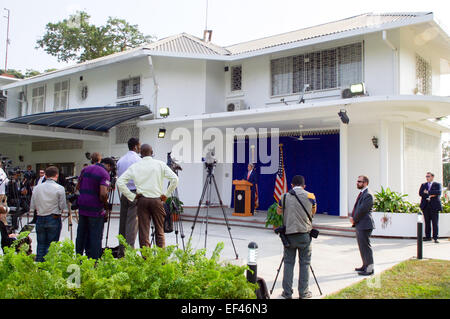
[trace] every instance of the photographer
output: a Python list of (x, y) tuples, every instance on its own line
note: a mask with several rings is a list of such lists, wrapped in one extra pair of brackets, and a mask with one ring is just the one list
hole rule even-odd
[(37, 247), (36, 262), (44, 262), (44, 258), (52, 241), (59, 241), (62, 226), (61, 215), (62, 211), (66, 208), (66, 203), (65, 188), (55, 182), (58, 180), (59, 172), (58, 168), (54, 166), (49, 166), (45, 171), (46, 181), (35, 187), (31, 199), (30, 210), (37, 213), (36, 225), (37, 243)]
[(20, 171), (14, 172), (11, 180), (9, 180), (7, 187), (7, 205), (11, 208), (12, 222), (12, 226), (14, 230), (18, 229), (18, 218), (25, 213), (29, 211), (29, 205), (27, 199), (27, 192), (25, 188), (20, 180)]
[(110, 171), (115, 170), (115, 163), (113, 159), (109, 158), (101, 159), (100, 153), (93, 153), (92, 157), (97, 161), (92, 165), (84, 168), (81, 173), (78, 179), (77, 189), (80, 194), (77, 201), (79, 208), (79, 221), (77, 230), (76, 247), (76, 254), (82, 254), (85, 252), (89, 258), (97, 259), (101, 257), (102, 251), (102, 241), (105, 218), (105, 208), (108, 203), (108, 193), (110, 186)]
[(284, 247), (284, 261), (283, 290), (282, 297), (288, 299), (292, 298), (293, 291), (292, 287), (293, 283), (293, 273), (297, 249), (299, 252), (299, 261), (300, 265), (299, 274), (299, 284), (298, 288), (300, 299), (311, 298), (312, 295), (308, 288), (309, 284), (309, 271), (311, 259), (311, 238), (310, 233), (312, 229), (312, 218), (316, 212), (317, 206), (314, 194), (305, 191), (305, 181), (303, 176), (297, 175), (293, 177), (291, 184), (293, 188), (287, 193), (282, 196), (277, 211), (278, 215), (283, 215), (283, 224), (285, 228), (285, 234), (289, 243), (289, 247)]
[[(120, 211), (119, 234), (123, 236), (128, 244), (129, 245), (134, 248), (135, 241), (137, 236), (138, 230), (137, 208), (135, 203), (128, 200), (124, 194), (121, 194), (120, 201)], [(139, 156), (140, 150), (140, 143), (138, 138), (130, 138), (128, 141), (128, 146), (129, 150), (117, 163), (117, 173), (119, 178), (133, 163), (141, 161), (141, 157)], [(127, 187), (132, 193), (136, 193), (136, 186), (132, 180), (128, 182)]]

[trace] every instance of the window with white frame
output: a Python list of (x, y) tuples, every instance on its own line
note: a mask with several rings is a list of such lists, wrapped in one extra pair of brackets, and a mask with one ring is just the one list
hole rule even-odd
[(432, 72), (430, 63), (420, 56), (416, 54), (416, 74), (417, 92), (424, 95), (430, 95), (432, 92)]
[(271, 73), (272, 95), (277, 95), (298, 93), (303, 91), (305, 84), (310, 84), (306, 91), (315, 91), (347, 87), (351, 84), (355, 83), (362, 82), (363, 78), (362, 49), (362, 43), (355, 43), (350, 45), (293, 56), (286, 57), (275, 59), (271, 61)]
[(45, 85), (42, 86), (33, 88), (32, 91), (32, 114), (44, 112), (45, 110), (45, 95), (46, 89)]
[(240, 91), (242, 88), (242, 66), (240, 65), (236, 66), (232, 66), (231, 69), (231, 91)]
[(69, 95), (69, 80), (65, 80), (65, 81), (58, 82), (54, 84), (54, 109), (55, 111), (67, 109), (68, 105)]
[(141, 81), (140, 77), (135, 77), (131, 78), (125, 79), (117, 81), (117, 97), (120, 98), (128, 96), (140, 94), (141, 92)]

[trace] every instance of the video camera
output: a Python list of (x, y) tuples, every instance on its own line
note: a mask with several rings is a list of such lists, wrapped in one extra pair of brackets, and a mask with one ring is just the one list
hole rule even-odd
[(284, 225), (279, 227), (278, 227), (274, 229), (274, 232), (279, 235), (280, 238), (285, 248), (289, 248), (290, 247), (290, 243), (289, 240), (286, 235), (286, 226)]
[(205, 164), (206, 169), (210, 172), (212, 172), (213, 168), (216, 166), (217, 162), (216, 158), (215, 157), (215, 153), (214, 151), (210, 149), (206, 154), (205, 158), (202, 158), (202, 160)]
[(172, 169), (171, 170), (177, 174), (179, 170), (182, 170), (182, 167), (178, 164), (176, 160), (171, 157), (171, 152), (168, 152), (167, 155), (167, 166)]

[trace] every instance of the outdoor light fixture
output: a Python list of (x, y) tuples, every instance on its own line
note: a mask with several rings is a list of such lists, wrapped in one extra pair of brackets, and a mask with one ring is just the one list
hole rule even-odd
[(256, 261), (258, 246), (255, 242), (250, 242), (248, 245), (248, 259), (247, 264), (249, 268), (247, 271), (247, 281), (251, 282), (252, 283), (256, 283), (257, 279), (257, 263)]
[(350, 98), (355, 96), (364, 95), (366, 94), (366, 90), (365, 85), (362, 81), (361, 83), (358, 83), (350, 85), (350, 87), (343, 90), (342, 93), (342, 98)]
[(159, 109), (159, 115), (164, 118), (168, 117), (170, 115), (169, 108), (167, 107), (163, 107)]
[(85, 155), (86, 159), (91, 160), (91, 154), (88, 152), (86, 152)]
[(352, 96), (359, 95), (364, 95), (366, 92), (364, 83), (356, 83), (358, 84), (353, 84), (350, 86), (350, 90), (352, 94)]
[(166, 133), (166, 129), (164, 128), (160, 128), (158, 134), (158, 138), (164, 138)]
[(377, 148), (379, 147), (378, 142), (378, 138), (374, 136), (373, 135), (372, 142), (374, 147)]
[(338, 111), (338, 114), (342, 122), (342, 123), (347, 124), (349, 123), (349, 118), (345, 109), (341, 109), (339, 113)]

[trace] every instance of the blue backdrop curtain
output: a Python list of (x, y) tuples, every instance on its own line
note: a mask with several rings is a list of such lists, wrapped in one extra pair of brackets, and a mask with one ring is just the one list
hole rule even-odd
[[(283, 136), (279, 137), (280, 144), (283, 144), (283, 151), (284, 165), (289, 189), (291, 188), (290, 183), (294, 175), (303, 175), (305, 178), (306, 190), (315, 194), (318, 205), (318, 213), (322, 213), (326, 212), (330, 215), (339, 215), (339, 134), (321, 134), (323, 135), (305, 136), (308, 137), (320, 138), (317, 140), (306, 140), (300, 141), (294, 137)], [(258, 191), (259, 203), (259, 210), (267, 210), (275, 201), (273, 196), (276, 174), (260, 174), (260, 170), (262, 165), (256, 153), (254, 158), (257, 158), (256, 170), (259, 175)], [(247, 168), (249, 156), (249, 139), (244, 140), (235, 140), (234, 148), (233, 180), (245, 179), (247, 175)], [(237, 143), (245, 143), (246, 157), (247, 163), (237, 163)], [(268, 153), (270, 153), (271, 140), (269, 138), (260, 140), (267, 144)], [(232, 191), (231, 207), (234, 207), (234, 185)], [(277, 161), (277, 156), (273, 158)], [(278, 160), (276, 165), (278, 169)], [(269, 166), (268, 163), (263, 166)]]

